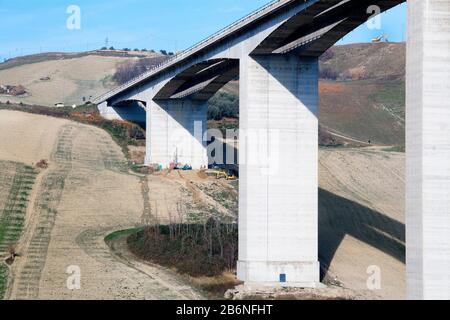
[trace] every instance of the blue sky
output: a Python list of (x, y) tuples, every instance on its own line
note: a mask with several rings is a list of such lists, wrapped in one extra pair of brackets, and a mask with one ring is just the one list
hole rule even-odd
[[(0, 61), (6, 58), (27, 54), (51, 51), (83, 51), (96, 49), (105, 45), (106, 38), (108, 38), (108, 44), (117, 48), (145, 48), (159, 50), (178, 51), (190, 46), (268, 2), (267, 0), (104, 0), (0, 0)], [(406, 25), (406, 5), (401, 5), (382, 15), (382, 30), (370, 30), (364, 25), (345, 37), (340, 43), (366, 42), (383, 33), (388, 34), (391, 41), (404, 41)], [(66, 11), (69, 5), (78, 5), (81, 10), (81, 30), (70, 30), (65, 26), (69, 15)]]

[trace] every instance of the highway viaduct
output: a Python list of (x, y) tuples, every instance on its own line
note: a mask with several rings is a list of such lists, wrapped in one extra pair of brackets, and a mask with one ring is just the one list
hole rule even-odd
[[(147, 164), (157, 163), (167, 167), (175, 159), (198, 168), (209, 164), (205, 140), (207, 101), (226, 83), (240, 76), (240, 157), (239, 250), (238, 277), (245, 282), (272, 285), (285, 281), (285, 285), (315, 287), (319, 285), (318, 237), (318, 57), (339, 40), (373, 15), (372, 6), (377, 5), (381, 13), (405, 1), (403, 0), (278, 0), (271, 3), (125, 84), (97, 98), (95, 102), (103, 116), (110, 119), (145, 120), (147, 128)], [(411, 299), (450, 299), (450, 0), (408, 0), (407, 87), (407, 178), (406, 182), (407, 240), (407, 297)]]

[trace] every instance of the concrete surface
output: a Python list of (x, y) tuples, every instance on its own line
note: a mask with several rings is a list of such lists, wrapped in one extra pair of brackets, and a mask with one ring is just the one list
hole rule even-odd
[(164, 100), (152, 101), (147, 111), (147, 145), (146, 164), (158, 164), (166, 168), (172, 163), (188, 164), (197, 169), (208, 166), (208, 161), (206, 145), (206, 139), (204, 139), (204, 135), (207, 128), (207, 103), (193, 101), (186, 99), (180, 100)]
[(409, 0), (409, 20), (407, 57), (407, 180), (406, 210), (407, 214), (407, 294), (409, 299), (450, 299), (450, 160), (450, 2), (445, 0)]
[(255, 58), (241, 59), (240, 100), (240, 154), (239, 251), (238, 278), (244, 282), (280, 283), (280, 275), (286, 275), (286, 285), (316, 286), (319, 282), (318, 241), (318, 168), (318, 121), (317, 117), (318, 89), (318, 59), (275, 55)]

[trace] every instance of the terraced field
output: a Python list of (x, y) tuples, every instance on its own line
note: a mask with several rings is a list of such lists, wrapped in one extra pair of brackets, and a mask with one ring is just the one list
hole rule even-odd
[(14, 248), (20, 239), (25, 222), (27, 208), (29, 199), (37, 173), (36, 170), (23, 164), (6, 161), (0, 161), (0, 259), (0, 300), (5, 292), (8, 280), (9, 268), (5, 261), (8, 257), (10, 249)]

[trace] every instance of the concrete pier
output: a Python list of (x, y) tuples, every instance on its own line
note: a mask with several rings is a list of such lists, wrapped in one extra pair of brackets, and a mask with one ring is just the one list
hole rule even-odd
[(282, 56), (270, 55), (266, 56), (242, 58), (240, 64), (240, 160), (239, 249), (238, 278), (248, 284), (303, 286), (313, 287), (319, 285), (318, 238), (318, 126), (317, 112), (318, 94), (318, 58), (300, 58), (288, 55)]
[(450, 0), (408, 0), (408, 15), (407, 78), (407, 178), (406, 185), (407, 193), (406, 200), (407, 222), (407, 298), (412, 299), (450, 299)]
[(191, 165), (195, 170), (208, 165), (207, 149), (206, 140), (204, 136), (207, 129), (207, 103), (203, 101), (195, 101), (188, 99), (174, 100), (161, 100), (151, 101), (147, 108), (147, 147), (146, 164), (159, 164), (166, 168), (172, 163), (176, 161), (179, 163)]

